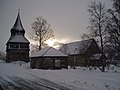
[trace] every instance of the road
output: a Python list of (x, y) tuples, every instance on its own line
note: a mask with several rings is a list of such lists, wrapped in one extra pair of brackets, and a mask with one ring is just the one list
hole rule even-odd
[(40, 76), (36, 74), (32, 72), (31, 73), (31, 69), (25, 69), (19, 66), (12, 64), (10, 64), (2, 62), (2, 64), (0, 61), (0, 90), (71, 90), (63, 86), (57, 84), (53, 82), (46, 79), (44, 79), (40, 77), (38, 77)]
[(8, 80), (4, 79), (6, 78), (0, 77), (1, 89), (3, 88), (3, 90), (71, 90), (67, 88), (59, 85), (47, 80), (39, 78), (33, 80), (29, 80), (14, 76), (15, 77), (6, 77), (10, 79)]

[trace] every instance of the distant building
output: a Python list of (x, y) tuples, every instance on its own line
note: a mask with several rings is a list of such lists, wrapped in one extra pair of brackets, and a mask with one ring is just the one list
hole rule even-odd
[(7, 51), (6, 58), (6, 62), (19, 61), (23, 61), (28, 62), (29, 60), (29, 42), (25, 37), (25, 31), (22, 25), (22, 23), (20, 17), (20, 12), (18, 12), (17, 18), (15, 23), (12, 29), (11, 30), (11, 35), (6, 45), (6, 53)]
[(34, 52), (31, 54), (31, 58), (30, 67), (33, 68), (48, 69), (55, 69), (68, 68), (68, 60), (67, 62), (68, 58), (68, 55), (67, 55), (56, 49), (51, 47), (46, 47), (48, 48), (43, 48), (39, 51)]
[(5, 60), (5, 55), (6, 57), (5, 52), (4, 54), (1, 50), (0, 52), (0, 60)]
[(61, 51), (66, 54), (69, 55), (68, 61), (68, 65), (73, 66), (85, 66), (89, 65), (89, 61), (90, 57), (94, 54), (100, 53), (100, 50), (98, 45), (94, 39), (88, 39), (90, 40), (86, 40), (74, 42), (65, 44), (64, 43), (62, 47), (61, 45), (60, 51)]

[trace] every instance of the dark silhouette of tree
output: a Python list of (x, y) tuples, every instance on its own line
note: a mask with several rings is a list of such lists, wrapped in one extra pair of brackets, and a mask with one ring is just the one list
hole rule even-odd
[[(95, 2), (97, 1), (92, 1), (88, 7), (88, 11), (90, 16), (89, 21), (90, 19), (90, 26), (89, 24), (88, 28), (90, 31), (90, 33), (88, 34), (83, 34), (82, 38), (84, 39), (87, 38), (93, 38), (97, 40), (98, 40), (99, 43), (101, 47), (101, 51), (103, 55), (104, 53), (104, 49), (106, 34), (107, 26), (107, 22), (108, 18), (106, 14), (107, 9), (106, 11), (105, 6), (106, 5), (102, 4), (103, 3), (99, 1)], [(105, 60), (103, 60), (103, 65), (102, 72), (104, 72), (105, 68)]]
[(106, 32), (107, 26), (107, 22), (108, 18), (106, 14), (106, 12), (105, 5), (98, 1), (99, 2), (94, 1), (90, 3), (92, 4), (89, 5), (88, 11), (90, 15), (90, 26), (87, 27), (91, 30), (91, 35), (90, 33), (91, 37), (95, 37), (95, 38), (99, 37), (100, 38), (99, 42), (100, 40), (101, 51), (103, 52), (104, 45), (104, 41), (106, 33), (105, 30)]
[(110, 19), (108, 23), (108, 28), (109, 26), (108, 30), (109, 36), (109, 41), (112, 47), (113, 48), (111, 48), (114, 53), (115, 53), (114, 59), (116, 59), (119, 63), (120, 61), (120, 0), (111, 0), (113, 1), (113, 5), (112, 9), (109, 9), (108, 12), (110, 15)]
[(35, 21), (33, 22), (31, 26), (32, 26), (32, 33), (30, 33), (31, 38), (38, 43), (38, 44), (33, 47), (35, 47), (40, 50), (41, 50), (41, 48), (45, 45), (46, 45), (44, 42), (49, 39), (53, 37), (54, 37), (52, 28), (51, 27), (49, 23), (48, 25), (48, 22), (44, 19), (41, 17), (37, 17)]

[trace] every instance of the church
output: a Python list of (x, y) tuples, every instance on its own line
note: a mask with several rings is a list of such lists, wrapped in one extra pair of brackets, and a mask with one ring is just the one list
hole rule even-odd
[(20, 17), (20, 10), (18, 10), (18, 13), (15, 23), (10, 32), (11, 32), (11, 35), (9, 39), (6, 44), (6, 62), (21, 61), (29, 62), (29, 49), (30, 51), (29, 46), (30, 42), (25, 38), (25, 31), (22, 25), (22, 23)]

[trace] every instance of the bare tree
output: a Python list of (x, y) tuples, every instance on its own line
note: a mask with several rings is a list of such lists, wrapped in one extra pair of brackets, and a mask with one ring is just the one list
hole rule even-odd
[(114, 58), (115, 56), (114, 60), (115, 58), (119, 63), (120, 61), (120, 0), (111, 0), (113, 1), (113, 5), (112, 9), (109, 9), (108, 12), (110, 15), (109, 26), (107, 27), (109, 27), (108, 31), (109, 35), (109, 39), (110, 43), (112, 46), (112, 50), (115, 54)]
[[(106, 14), (107, 9), (106, 11), (105, 6), (105, 5), (101, 3), (103, 2), (97, 1), (99, 2), (94, 1), (92, 2), (91, 2), (88, 8), (88, 11), (90, 16), (89, 20), (90, 18), (90, 26), (88, 26), (89, 31), (90, 29), (90, 34), (86, 35), (88, 34), (84, 34), (83, 37), (85, 37), (89, 38), (87, 37), (97, 39), (99, 41), (101, 48), (102, 55), (103, 53), (104, 55), (103, 51), (104, 53), (104, 44), (106, 43), (104, 43), (106, 35), (107, 21), (108, 18)], [(104, 72), (105, 68), (105, 60), (103, 60), (103, 65), (102, 72)]]
[(39, 49), (40, 51), (42, 47), (43, 46), (46, 44), (44, 42), (49, 39), (53, 37), (54, 37), (52, 28), (51, 27), (46, 20), (41, 17), (37, 17), (35, 21), (33, 22), (31, 26), (32, 26), (32, 33), (30, 33), (32, 39), (38, 43), (38, 44), (34, 46)]
[(90, 26), (87, 27), (91, 30), (91, 37), (95, 37), (95, 38), (99, 37), (100, 44), (102, 53), (103, 51), (104, 45), (104, 41), (106, 33), (105, 30), (106, 32), (107, 24), (107, 18), (108, 20), (106, 13), (107, 10), (105, 9), (105, 5), (98, 1), (99, 2), (93, 1), (92, 3), (91, 1), (91, 5), (90, 3), (88, 11), (90, 15)]

